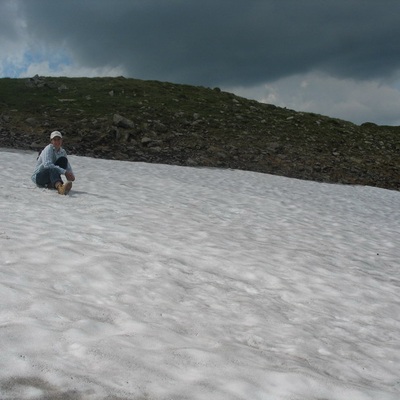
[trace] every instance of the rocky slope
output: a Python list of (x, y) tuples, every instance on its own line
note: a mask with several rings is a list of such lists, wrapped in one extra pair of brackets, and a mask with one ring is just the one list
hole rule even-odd
[(315, 114), (298, 112), (242, 98), (221, 90), (153, 81), (119, 78), (48, 78), (36, 76), (30, 79), (0, 79), (0, 146), (36, 150), (46, 146), (50, 132), (57, 129), (65, 134), (64, 145), (69, 153), (94, 157), (205, 167), (233, 168), (275, 174), (304, 179), (336, 183), (367, 185), (396, 190), (400, 190), (400, 127), (378, 126), (369, 122), (360, 126), (341, 120)]

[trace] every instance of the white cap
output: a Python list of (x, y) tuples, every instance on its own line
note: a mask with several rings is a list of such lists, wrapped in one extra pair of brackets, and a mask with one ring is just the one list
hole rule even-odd
[(58, 137), (62, 138), (62, 134), (58, 131), (53, 131), (50, 136), (50, 139), (52, 139), (56, 137)]

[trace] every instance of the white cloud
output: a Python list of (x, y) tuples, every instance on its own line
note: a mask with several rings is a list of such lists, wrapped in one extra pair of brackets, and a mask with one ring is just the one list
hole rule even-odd
[(127, 75), (125, 68), (121, 66), (109, 66), (89, 67), (80, 65), (74, 61), (72, 57), (67, 52), (62, 49), (55, 49), (36, 46), (35, 48), (27, 45), (16, 44), (13, 48), (9, 47), (8, 53), (2, 51), (0, 55), (0, 76), (5, 77), (19, 78), (30, 77), (35, 75), (48, 76), (88, 77), (105, 76), (116, 76)]
[(316, 72), (303, 75), (296, 75), (270, 83), (253, 87), (233, 87), (225, 89), (244, 97), (251, 98), (267, 103), (296, 110), (316, 113), (347, 120), (359, 124), (367, 121), (381, 124), (400, 125), (400, 96), (399, 81), (388, 84), (377, 81), (357, 81), (350, 79), (340, 79)]
[(0, 76), (17, 77), (19, 73), (24, 67), (24, 54), (25, 50), (24, 46), (22, 42), (16, 41), (12, 42), (4, 38), (0, 38)]
[(56, 47), (45, 42), (32, 38), (28, 30), (26, 19), (19, 15), (17, 3), (10, 1), (0, 4), (0, 12), (3, 12), (3, 18), (0, 17), (1, 26), (0, 27), (0, 77), (22, 78), (36, 75), (49, 76), (89, 77), (102, 76), (114, 76), (127, 75), (126, 69), (120, 66), (115, 66), (101, 65), (97, 67), (84, 66), (77, 62), (72, 51), (62, 44), (58, 43)]
[(20, 77), (31, 77), (36, 75), (45, 76), (57, 76), (80, 77), (94, 77), (117, 76), (121, 76), (125, 75), (125, 70), (121, 67), (107, 67), (107, 66), (96, 68), (83, 67), (74, 65), (60, 64), (55, 67), (57, 68), (52, 67), (48, 61), (35, 64), (31, 64), (27, 67), (26, 71)]

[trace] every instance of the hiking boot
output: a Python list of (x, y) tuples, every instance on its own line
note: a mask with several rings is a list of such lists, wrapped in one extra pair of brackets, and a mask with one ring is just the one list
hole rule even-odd
[(67, 195), (71, 189), (72, 187), (72, 182), (68, 181), (64, 184), (60, 183), (56, 188), (59, 194), (62, 195)]

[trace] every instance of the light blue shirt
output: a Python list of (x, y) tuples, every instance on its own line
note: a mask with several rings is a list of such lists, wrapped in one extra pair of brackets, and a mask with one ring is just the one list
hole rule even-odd
[(55, 147), (51, 143), (45, 147), (38, 158), (36, 166), (33, 174), (31, 178), (34, 183), (36, 183), (36, 175), (41, 171), (47, 168), (55, 168), (61, 175), (65, 175), (66, 171), (72, 172), (71, 166), (68, 161), (67, 169), (64, 169), (54, 164), (58, 158), (63, 157), (67, 157), (67, 153), (62, 147), (57, 151)]

